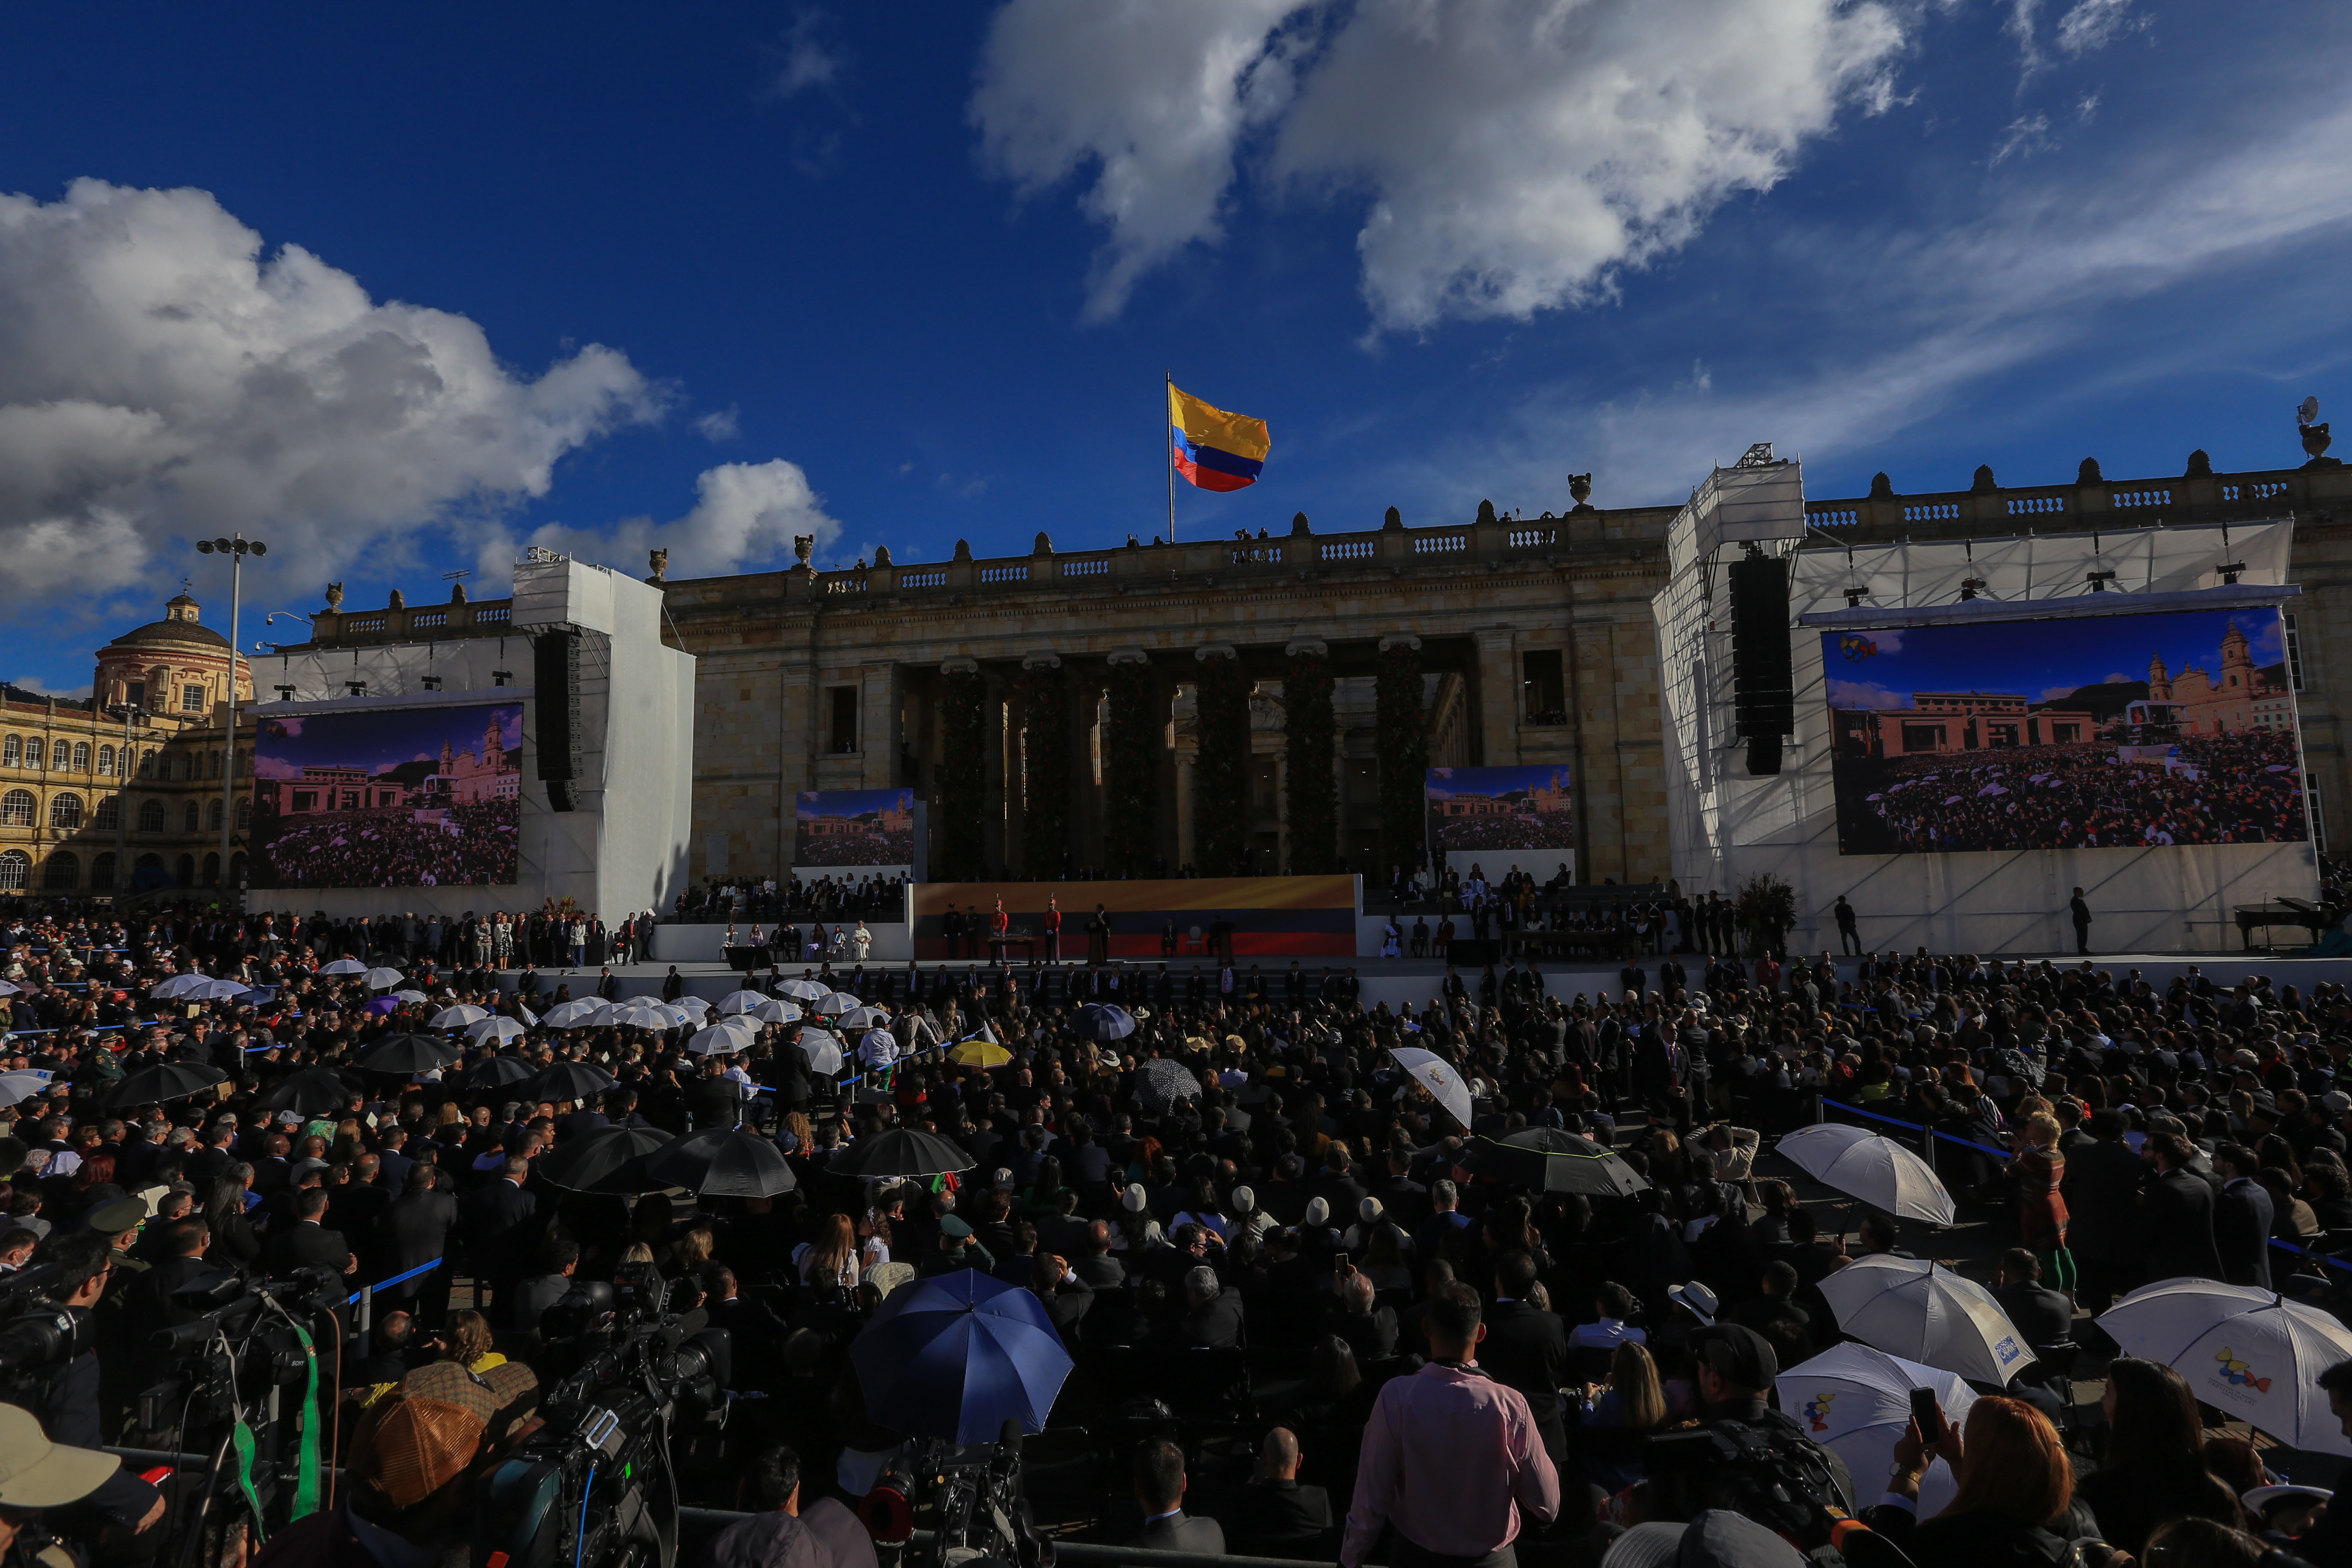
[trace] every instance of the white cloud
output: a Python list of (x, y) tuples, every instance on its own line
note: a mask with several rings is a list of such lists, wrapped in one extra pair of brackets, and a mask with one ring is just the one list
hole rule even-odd
[(731, 405), (726, 409), (705, 413), (694, 420), (695, 429), (707, 439), (715, 444), (735, 439), (740, 434), (740, 412), (737, 406)]
[(2061, 18), (2055, 32), (2059, 47), (2071, 57), (2096, 50), (2127, 33), (2142, 30), (2148, 26), (2149, 18), (2131, 13), (2132, 0), (2078, 0)]
[(971, 110), (988, 165), (1027, 195), (1042, 192), (1085, 170), (1093, 177), (1080, 205), (1112, 234), (1091, 279), (1087, 315), (1097, 320), (1117, 315), (1139, 277), (1192, 241), (1215, 242), (1221, 236), (1220, 208), (1234, 174), (1234, 152), (1246, 125), (1275, 111), (1286, 92), (1287, 74), (1274, 32), (1301, 6), (1297, 0), (1013, 0), (993, 18)]
[(804, 90), (830, 86), (839, 79), (847, 64), (845, 54), (824, 39), (830, 19), (821, 11), (811, 8), (796, 17), (779, 45), (766, 87), (770, 97), (786, 100)]
[(2013, 158), (2025, 159), (2053, 149), (2056, 144), (2049, 135), (2050, 123), (2046, 114), (2021, 115), (2008, 125), (1990, 159), (1989, 167), (1997, 167)]
[(0, 546), (9, 557), (13, 606), (38, 605), (50, 595), (126, 589), (147, 583), (175, 539), (243, 530), (269, 541), (272, 567), (328, 574), (418, 524), (481, 516), (548, 491), (557, 460), (616, 426), (657, 416), (660, 397), (621, 353), (592, 344), (530, 380), (499, 363), (476, 322), (442, 310), (371, 299), (356, 279), (296, 246), (265, 257), (263, 240), (202, 190), (133, 190), (85, 179), (51, 204), (0, 194)]
[(1111, 231), (1088, 303), (1091, 316), (1116, 314), (1139, 276), (1192, 241), (1220, 237), (1220, 212), (1252, 126), (1270, 127), (1265, 169), (1276, 191), (1364, 198), (1369, 208), (1358, 238), (1364, 295), (1381, 329), (1423, 330), (1448, 317), (1523, 317), (1606, 295), (1614, 270), (1642, 265), (1684, 245), (1726, 198), (1773, 186), (1846, 107), (1884, 108), (1905, 33), (1891, 9), (1872, 0), (1717, 0), (1667, 9), (1627, 0), (1480, 0), (1441, 8), (1423, 0), (1363, 0), (1346, 9), (1281, 0), (1205, 0), (1181, 7), (1063, 0), (1013, 0), (996, 17), (972, 110), (991, 164), (1029, 192), (1091, 169), (1083, 207)]
[[(535, 529), (527, 542), (637, 574), (645, 574), (651, 549), (668, 550), (667, 575), (677, 579), (790, 562), (795, 536), (812, 536), (817, 564), (824, 565), (841, 531), (797, 464), (777, 459), (759, 464), (730, 463), (704, 470), (698, 481), (698, 502), (684, 516), (664, 524), (645, 517), (627, 519), (603, 529), (576, 528), (558, 522)], [(502, 580), (510, 571), (517, 545), (502, 535), (483, 542), (479, 570), (486, 580)]]
[(1896, 691), (1879, 684), (1849, 680), (1832, 678), (1826, 681), (1827, 696), (1832, 706), (1842, 709), (1872, 710), (1908, 708), (1913, 706), (1913, 693)]
[(68, 689), (50, 686), (42, 677), (25, 674), (7, 683), (21, 691), (27, 691), (39, 696), (78, 700), (88, 698), (92, 690), (89, 682)]

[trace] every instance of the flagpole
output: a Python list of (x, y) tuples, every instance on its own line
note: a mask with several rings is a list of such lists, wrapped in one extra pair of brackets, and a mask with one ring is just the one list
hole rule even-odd
[[(1168, 538), (1171, 544), (1175, 542), (1175, 528), (1172, 437), (1167, 427), (1167, 422), (1163, 414), (1162, 445), (1168, 491)], [(1164, 391), (1172, 394), (1172, 373), (1163, 370)], [(1168, 400), (1163, 396), (1163, 410)]]

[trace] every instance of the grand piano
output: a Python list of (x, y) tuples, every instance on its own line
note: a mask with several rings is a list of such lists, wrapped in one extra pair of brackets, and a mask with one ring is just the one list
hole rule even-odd
[(2341, 926), (2347, 912), (2343, 908), (2319, 904), (2288, 896), (2259, 904), (2238, 906), (2232, 910), (2248, 952), (2252, 950), (2252, 934), (2257, 928), (2265, 931), (2265, 951), (2275, 951), (2268, 937), (2269, 929), (2281, 926), (2303, 929), (2308, 935), (2306, 945), (2315, 945)]

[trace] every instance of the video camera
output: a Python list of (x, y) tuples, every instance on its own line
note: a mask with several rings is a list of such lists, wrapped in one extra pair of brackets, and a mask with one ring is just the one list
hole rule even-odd
[(578, 1284), (541, 1320), (550, 1355), (573, 1368), (541, 1396), (542, 1426), (490, 1472), (479, 1489), (470, 1557), (476, 1568), (554, 1568), (565, 1561), (583, 1568), (670, 1568), (676, 1557), (679, 1499), (670, 1445), (677, 1421), (722, 1411), (731, 1353), (727, 1331), (708, 1327), (701, 1312), (681, 1315), (666, 1311), (667, 1290), (652, 1265), (625, 1266), (613, 1285), (593, 1281)]
[(62, 1271), (62, 1265), (51, 1262), (0, 1278), (0, 1401), (38, 1410), (42, 1386), (53, 1372), (92, 1345), (92, 1321), (87, 1313), (76, 1313), (52, 1296), (48, 1289)]
[(1820, 1447), (1793, 1435), (1731, 1420), (1653, 1436), (1643, 1445), (1643, 1516), (1652, 1520), (1687, 1521), (1707, 1509), (1728, 1510), (1772, 1529), (1818, 1564), (1844, 1563), (1850, 1568), (1913, 1568), (1906, 1552), (1854, 1518), (1854, 1500), (1843, 1495), (1827, 1456)]
[(859, 1507), (859, 1517), (878, 1544), (905, 1544), (919, 1527), (929, 1532), (926, 1542), (900, 1557), (901, 1568), (957, 1568), (983, 1560), (1017, 1568), (1053, 1568), (1052, 1543), (1037, 1535), (1024, 1492), (1022, 1471), (1022, 1427), (1018, 1419), (1007, 1419), (998, 1443), (961, 1446), (929, 1439), (890, 1463)]

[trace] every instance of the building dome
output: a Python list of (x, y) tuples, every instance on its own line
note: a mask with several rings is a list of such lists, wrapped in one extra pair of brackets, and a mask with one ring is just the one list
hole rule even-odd
[(167, 603), (165, 619), (140, 626), (115, 638), (109, 647), (122, 647), (188, 646), (226, 653), (227, 638), (220, 633), (199, 623), (199, 604), (184, 592)]

